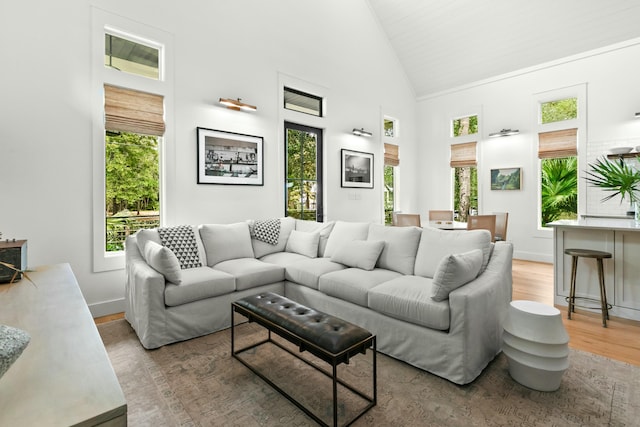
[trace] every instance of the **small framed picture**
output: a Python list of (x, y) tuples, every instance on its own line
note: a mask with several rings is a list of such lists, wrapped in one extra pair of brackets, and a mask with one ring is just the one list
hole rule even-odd
[(373, 153), (367, 153), (345, 149), (341, 149), (341, 186), (352, 188), (374, 188), (373, 179), (374, 157)]
[(197, 152), (198, 184), (223, 184), (246, 185), (263, 185), (263, 137), (197, 127)]
[(521, 176), (522, 172), (520, 167), (510, 168), (491, 169), (491, 190), (521, 190)]

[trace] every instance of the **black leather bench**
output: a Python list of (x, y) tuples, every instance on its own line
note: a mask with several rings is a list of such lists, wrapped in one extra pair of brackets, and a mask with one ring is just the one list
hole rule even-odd
[[(234, 312), (246, 317), (251, 322), (255, 322), (268, 330), (268, 338), (239, 350), (235, 350), (235, 322), (232, 323), (231, 334), (232, 355), (296, 405), (321, 425), (329, 425), (275, 384), (260, 372), (237, 355), (241, 353), (266, 343), (274, 344), (333, 379), (333, 425), (338, 426), (337, 395), (337, 384), (341, 384), (367, 401), (367, 406), (353, 418), (343, 425), (350, 425), (368, 410), (375, 405), (377, 400), (376, 377), (376, 343), (375, 336), (365, 329), (336, 317), (313, 309), (274, 293), (266, 292), (260, 294), (244, 298), (232, 303), (232, 320)], [(337, 366), (343, 363), (349, 363), (350, 358), (358, 354), (365, 354), (367, 349), (372, 349), (372, 378), (373, 384), (372, 397), (337, 378)], [(331, 365), (332, 372), (325, 371), (271, 338), (272, 332), (298, 346), (300, 353), (307, 351)]]

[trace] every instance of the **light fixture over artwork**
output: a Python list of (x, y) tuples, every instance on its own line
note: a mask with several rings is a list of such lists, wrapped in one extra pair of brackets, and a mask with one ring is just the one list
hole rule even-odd
[(364, 130), (363, 128), (359, 128), (361, 129), (354, 128), (352, 132), (354, 135), (366, 137), (372, 137), (372, 133)]
[(225, 106), (230, 109), (238, 111), (242, 110), (247, 111), (257, 111), (257, 107), (252, 105), (241, 102), (241, 98), (237, 98), (237, 100), (230, 99), (224, 98), (220, 98), (219, 101), (220, 104)]
[(498, 132), (488, 134), (490, 135), (488, 136), (492, 138), (495, 137), (502, 137), (514, 135), (519, 134), (519, 130), (505, 129), (503, 129)]
[(640, 118), (640, 112), (636, 112), (635, 114), (635, 118)]

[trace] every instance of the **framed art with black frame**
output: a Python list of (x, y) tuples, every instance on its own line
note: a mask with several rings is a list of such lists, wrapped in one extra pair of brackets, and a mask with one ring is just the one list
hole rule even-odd
[(197, 146), (198, 184), (263, 185), (263, 137), (197, 127)]
[(341, 149), (341, 187), (354, 188), (374, 188), (373, 180), (374, 158), (373, 153), (360, 152), (346, 149)]

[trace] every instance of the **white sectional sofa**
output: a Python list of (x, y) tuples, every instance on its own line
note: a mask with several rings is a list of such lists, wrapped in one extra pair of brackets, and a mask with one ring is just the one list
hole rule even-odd
[(380, 224), (345, 222), (318, 223), (287, 218), (277, 220), (177, 227), (165, 229), (142, 230), (126, 240), (126, 318), (135, 330), (143, 346), (149, 349), (192, 338), (230, 327), (231, 317), (230, 303), (245, 296), (267, 291), (279, 293), (302, 304), (349, 321), (367, 329), (376, 335), (378, 351), (460, 384), (471, 383), (501, 350), (502, 323), (511, 300), (512, 280), (512, 245), (507, 242), (490, 243), (489, 231), (447, 231), (426, 227), (386, 227)]

